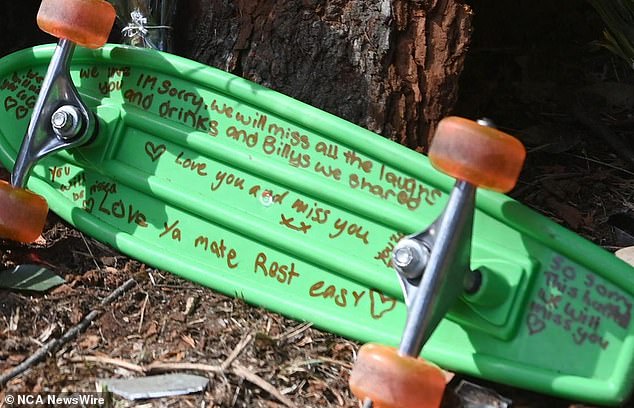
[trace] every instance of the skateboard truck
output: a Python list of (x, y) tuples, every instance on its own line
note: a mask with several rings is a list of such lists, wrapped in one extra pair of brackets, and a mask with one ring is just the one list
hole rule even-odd
[[(421, 232), (409, 235), (400, 240), (393, 252), (392, 262), (402, 288), (407, 308), (407, 320), (398, 351), (399, 355), (417, 357), (435, 328), (459, 296), (466, 290), (470, 292), (477, 290), (479, 279), (474, 278), (479, 272), (471, 272), (469, 265), (476, 187), (468, 182), (458, 180), (454, 186), (447, 205), (443, 212), (430, 227)], [(363, 408), (372, 408), (374, 403), (369, 399), (365, 399)]]
[(440, 405), (445, 385), (444, 375), (438, 367), (418, 358), (424, 344), (457, 299), (464, 293), (474, 293), (479, 290), (482, 280), (481, 272), (470, 270), (471, 246), (477, 187), (506, 192), (514, 186), (524, 161), (525, 150), (519, 141), (493, 128), (491, 122), (482, 120), (477, 123), (453, 117), (440, 122), (429, 156), (434, 167), (454, 177), (456, 181), (444, 211), (426, 230), (406, 236), (397, 245), (393, 252), (392, 262), (402, 288), (407, 308), (407, 320), (398, 349), (368, 343), (362, 347), (350, 378), (352, 392), (364, 401), (364, 408), (371, 408), (375, 403), (377, 408), (436, 408)]
[(97, 121), (82, 101), (71, 79), (69, 67), (76, 45), (92, 48), (99, 48), (105, 44), (115, 19), (115, 10), (111, 4), (103, 0), (42, 0), (37, 17), (38, 26), (44, 31), (60, 39), (49, 66), (36, 101), (28, 127), (13, 168), (10, 184), (0, 180), (0, 237), (27, 243), (35, 241), (40, 235), (47, 219), (48, 205), (44, 198), (26, 189), (30, 173), (35, 164), (44, 157), (54, 152), (79, 146), (90, 141), (95, 132)]
[(27, 183), (30, 171), (36, 163), (44, 157), (58, 151), (79, 146), (88, 142), (95, 133), (97, 121), (81, 99), (70, 77), (69, 65), (76, 45), (68, 39), (60, 39), (43, 82), (42, 87), (37, 99), (25, 137), (19, 151), (13, 171), (11, 181), (14, 186), (24, 188)]
[(425, 231), (405, 237), (397, 245), (393, 254), (393, 263), (398, 275), (408, 309), (407, 321), (399, 350), (400, 354), (416, 356), (437, 325), (455, 301), (466, 289), (470, 291), (477, 290), (477, 279), (469, 279), (471, 288), (465, 288), (465, 283), (467, 277), (478, 272), (470, 272), (470, 251), (476, 187), (464, 181), (458, 180), (454, 186), (446, 208), (439, 218)]
[(60, 39), (53, 55), (39, 93), (26, 134), (17, 157), (12, 174), (12, 184), (19, 188), (25, 187), (31, 170), (36, 163), (44, 157), (54, 152), (79, 146), (88, 142), (95, 133), (97, 121), (81, 99), (71, 79), (69, 67), (76, 45), (92, 48), (98, 48), (104, 45), (114, 23), (115, 15), (114, 7), (106, 1), (98, 0), (88, 2), (83, 0), (43, 0), (38, 11), (37, 22), (40, 29)]
[[(399, 241), (393, 252), (393, 264), (398, 276), (408, 310), (407, 322), (402, 338), (399, 352), (404, 355), (418, 356), (422, 347), (440, 321), (460, 295), (464, 293), (474, 293), (478, 290), (482, 280), (480, 271), (470, 271), (470, 259), (473, 221), (474, 217), (476, 186), (466, 181), (458, 179), (453, 188), (448, 202), (442, 214), (424, 231), (409, 235)], [(485, 118), (477, 121), (479, 125), (495, 128), (493, 123)]]

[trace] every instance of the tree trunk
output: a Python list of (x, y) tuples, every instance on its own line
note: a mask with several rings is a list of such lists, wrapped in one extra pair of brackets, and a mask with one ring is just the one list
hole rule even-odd
[[(438, 121), (449, 113), (457, 98), (457, 86), (471, 34), (472, 10), (460, 0), (179, 0), (178, 19), (175, 27), (176, 53), (225, 70), (254, 81), (341, 117), (413, 148), (425, 149)], [(2, 55), (34, 44), (56, 40), (40, 31), (34, 23), (39, 2), (9, 3), (5, 9), (4, 25), (0, 29), (0, 51)]]
[(457, 97), (457, 86), (471, 34), (472, 10), (460, 0), (228, 0), (181, 0), (176, 27), (176, 53), (225, 70), (254, 81), (341, 117), (413, 148), (425, 149), (438, 121), (449, 113)]

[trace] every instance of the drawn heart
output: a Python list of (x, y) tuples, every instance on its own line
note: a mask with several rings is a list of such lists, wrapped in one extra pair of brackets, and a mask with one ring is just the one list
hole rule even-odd
[(88, 199), (83, 201), (83, 207), (88, 213), (92, 213), (92, 212), (94, 208), (95, 201), (94, 198), (90, 198)]
[(371, 310), (371, 315), (373, 319), (377, 320), (383, 317), (387, 313), (391, 311), (395, 308), (397, 303), (395, 299), (386, 296), (381, 293), (374, 290), (370, 290)]
[(17, 100), (10, 96), (8, 96), (4, 101), (5, 111), (8, 111), (13, 108), (18, 104)]
[(546, 323), (535, 314), (534, 313), (530, 313), (527, 317), (527, 326), (529, 330), (529, 335), (534, 335), (542, 331), (546, 328)]
[(162, 154), (166, 151), (166, 146), (163, 144), (156, 146), (151, 142), (147, 142), (145, 145), (145, 151), (146, 153), (151, 159), (154, 162), (160, 158)]

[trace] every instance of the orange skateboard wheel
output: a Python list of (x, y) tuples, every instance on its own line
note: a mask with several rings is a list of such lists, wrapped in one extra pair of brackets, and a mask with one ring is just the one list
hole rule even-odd
[(105, 44), (113, 26), (116, 15), (114, 7), (106, 1), (102, 0), (43, 0), (38, 11), (37, 22), (40, 29), (56, 37), (70, 40), (79, 45), (89, 48), (99, 48)]
[(447, 117), (440, 121), (429, 151), (429, 157), (432, 164), (435, 168), (453, 177), (483, 188), (505, 193), (509, 191), (515, 186), (523, 165), (526, 154), (525, 148), (519, 140), (497, 129), (481, 125), (475, 122), (457, 117)]
[(41, 234), (46, 221), (48, 206), (46, 200), (42, 197), (27, 190), (13, 186), (5, 181), (0, 180), (0, 237), (26, 243), (34, 242)]
[(444, 374), (440, 368), (420, 358), (400, 355), (396, 348), (369, 343), (361, 347), (354, 367), (350, 376), (349, 385), (354, 395), (362, 401), (368, 398), (372, 400), (374, 408), (438, 408), (441, 403), (446, 383)]

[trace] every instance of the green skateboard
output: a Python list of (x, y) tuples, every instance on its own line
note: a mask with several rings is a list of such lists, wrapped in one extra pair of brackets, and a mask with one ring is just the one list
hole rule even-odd
[[(425, 157), (345, 121), (233, 75), (159, 51), (108, 45), (98, 50), (77, 49), (72, 59), (70, 75), (91, 116), (94, 133), (69, 149), (37, 158), (34, 166), (22, 166), (19, 179), (28, 180), (28, 189), (46, 198), (51, 209), (80, 230), (134, 258), (219, 291), (353, 339), (398, 345), (407, 319), (402, 283), (393, 270), (392, 252), (402, 238), (428, 229), (443, 213), (455, 180), (435, 170)], [(499, 193), (478, 190), (468, 268), (477, 272), (477, 284), (466, 292), (458, 281), (459, 297), (425, 343), (422, 356), (444, 368), (545, 393), (602, 404), (619, 404), (632, 392), (634, 333), (631, 316), (634, 299), (634, 269), (607, 252)], [(56, 46), (40, 46), (0, 59), (0, 162), (12, 170)], [(58, 106), (41, 117), (59, 130), (65, 128)]]

